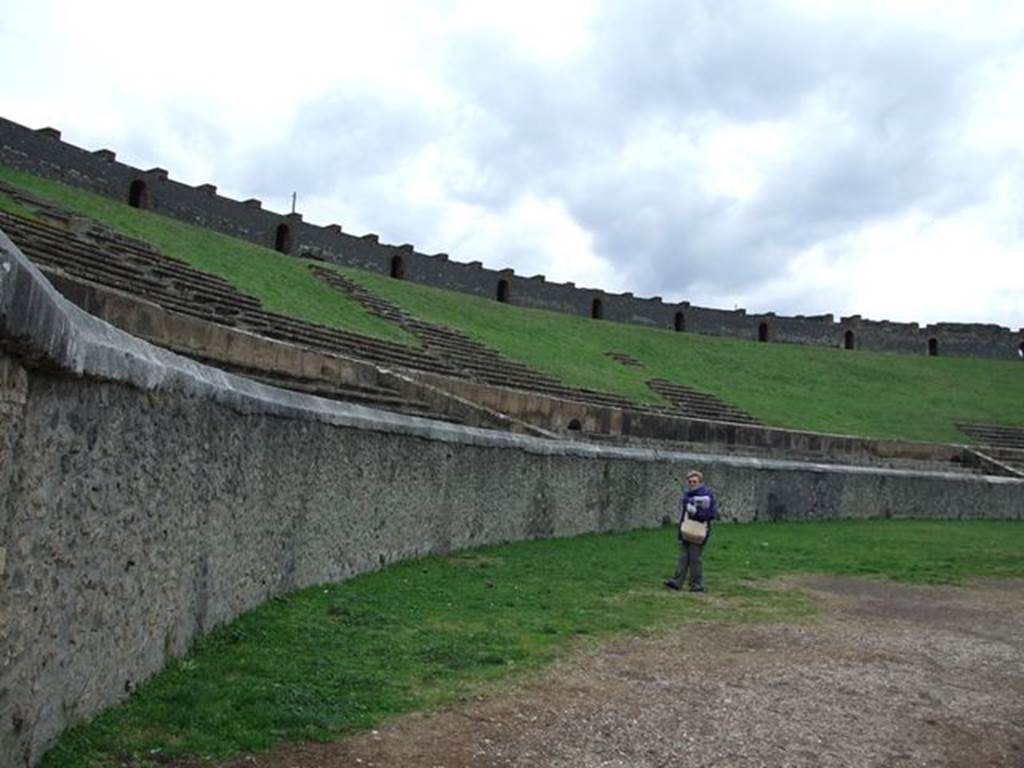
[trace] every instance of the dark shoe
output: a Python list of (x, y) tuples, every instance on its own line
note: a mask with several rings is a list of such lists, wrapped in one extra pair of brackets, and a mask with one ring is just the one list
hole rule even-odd
[(671, 579), (664, 582), (664, 585), (669, 588), (677, 591), (681, 589), (679, 582), (674, 579)]
[(696, 593), (700, 593), (704, 592), (704, 588), (701, 586), (691, 586), (689, 590), (691, 592)]

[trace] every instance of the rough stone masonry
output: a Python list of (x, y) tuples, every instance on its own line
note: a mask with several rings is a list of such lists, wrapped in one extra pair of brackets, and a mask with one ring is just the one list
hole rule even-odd
[(720, 490), (725, 519), (966, 516), (1020, 519), (1024, 508), (1024, 480), (793, 463), (544, 440), (423, 420), (278, 390), (195, 363), (140, 341), (79, 310), (63, 299), (7, 238), (0, 234), (0, 698), (0, 766), (33, 766), (63, 728), (117, 701), (189, 646), (194, 638), (275, 594), (364, 572), (399, 559), (504, 541), (658, 525), (673, 506), (682, 470), (701, 465)]

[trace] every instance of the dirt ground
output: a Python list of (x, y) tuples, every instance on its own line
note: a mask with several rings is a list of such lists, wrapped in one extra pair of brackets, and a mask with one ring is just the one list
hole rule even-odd
[[(822, 606), (821, 616), (807, 623), (742, 626), (702, 623), (658, 639), (625, 639), (578, 653), (516, 688), (429, 714), (402, 717), (371, 733), (328, 745), (290, 746), (271, 753), (235, 759), (223, 768), (317, 768), (359, 766), (400, 766), (404, 768), (607, 767), (720, 766), (728, 768), (802, 766), (941, 766), (945, 767), (1024, 766), (1024, 580), (980, 581), (964, 587), (922, 587), (844, 578), (818, 577), (786, 580), (784, 586), (804, 590)], [(713, 595), (678, 594), (682, 611), (690, 600), (714, 600)]]

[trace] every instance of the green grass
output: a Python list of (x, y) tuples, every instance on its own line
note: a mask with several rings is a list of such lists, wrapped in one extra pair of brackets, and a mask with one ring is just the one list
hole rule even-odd
[[(309, 268), (319, 262), (286, 256), (270, 249), (146, 211), (76, 188), (0, 165), (0, 179), (76, 213), (93, 219), (120, 233), (147, 242), (166, 255), (183, 261), (200, 270), (227, 280), (241, 292), (259, 300), (266, 310), (334, 328), (343, 329), (409, 345), (417, 345), (415, 339), (398, 326), (370, 314), (355, 302), (315, 277)], [(26, 207), (0, 192), (0, 207), (25, 216)]]
[[(336, 268), (374, 292), (394, 302), (416, 317), (457, 328), (508, 356), (575, 386), (616, 393), (639, 402), (659, 402), (658, 396), (646, 386), (646, 379), (660, 378), (697, 388), (741, 407), (766, 424), (802, 430), (873, 437), (959, 443), (969, 441), (955, 426), (958, 420), (1024, 427), (1024, 368), (1019, 362), (888, 354), (782, 344), (766, 344), (641, 327), (516, 307), (490, 300), (426, 287), (357, 269)], [(147, 240), (167, 254), (229, 280), (242, 291), (259, 299), (267, 309), (307, 320), (406, 343), (415, 343), (403, 330), (373, 316), (311, 274), (310, 266), (323, 264), (281, 255), (274, 251), (146, 212), (67, 186), (0, 166), (0, 178), (134, 237)], [(627, 368), (604, 355), (608, 351), (622, 351), (643, 362), (645, 369)]]
[(814, 605), (798, 593), (771, 589), (765, 581), (784, 574), (819, 573), (880, 577), (920, 583), (954, 583), (971, 576), (1024, 577), (1024, 524), (1013, 522), (848, 521), (844, 522), (728, 525), (718, 527), (704, 557), (708, 595), (697, 597), (664, 591), (660, 581), (671, 572), (677, 552), (671, 528), (520, 543), (404, 563), (336, 585), (311, 588), (270, 602), (200, 640), (188, 658), (174, 662), (124, 703), (67, 732), (43, 760), (43, 768), (88, 768), (150, 765), (169, 756), (218, 759), (284, 742), (332, 739), (371, 727), (389, 717), (451, 701), (523, 671), (536, 669), (584, 642), (598, 642), (615, 635), (665, 632), (691, 621), (784, 622), (812, 620)]
[[(421, 318), (457, 328), (509, 356), (577, 386), (619, 393), (634, 400), (658, 402), (645, 383), (650, 378), (663, 378), (708, 392), (743, 408), (767, 424), (802, 430), (877, 437), (943, 442), (964, 442), (968, 439), (954, 427), (957, 420), (1024, 426), (1024, 368), (1019, 362), (900, 355), (783, 344), (765, 344), (656, 329), (523, 308), (395, 280), (356, 269), (340, 269), (345, 274)], [(624, 351), (644, 364), (644, 370), (626, 367), (603, 354), (609, 351)]]
[(21, 202), (0, 191), (0, 210), (19, 216), (27, 218), (37, 218), (35, 210), (27, 206)]

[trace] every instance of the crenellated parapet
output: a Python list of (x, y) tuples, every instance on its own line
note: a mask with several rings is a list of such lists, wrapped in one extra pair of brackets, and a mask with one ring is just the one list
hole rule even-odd
[(447, 253), (423, 254), (411, 244), (382, 244), (377, 234), (352, 235), (335, 223), (323, 226), (305, 222), (299, 213), (280, 213), (264, 209), (259, 199), (236, 200), (220, 195), (213, 183), (191, 186), (174, 180), (164, 168), (142, 170), (118, 161), (112, 149), (85, 150), (63, 141), (59, 130), (52, 128), (30, 129), (0, 117), (0, 162), (15, 168), (60, 181), (167, 216), (233, 236), (292, 255), (363, 268), (413, 282), (474, 295), (524, 307), (549, 310), (586, 317), (696, 333), (753, 340), (902, 353), (1024, 360), (1024, 327), (1015, 331), (996, 325), (969, 323), (939, 323), (927, 325), (868, 320), (856, 315), (836, 319), (830, 314), (810, 316), (784, 316), (773, 313), (749, 314), (743, 309), (728, 310), (662, 301), (661, 297), (643, 297), (548, 281), (544, 275), (523, 276), (510, 269), (488, 269), (478, 261), (466, 263), (451, 259)]

